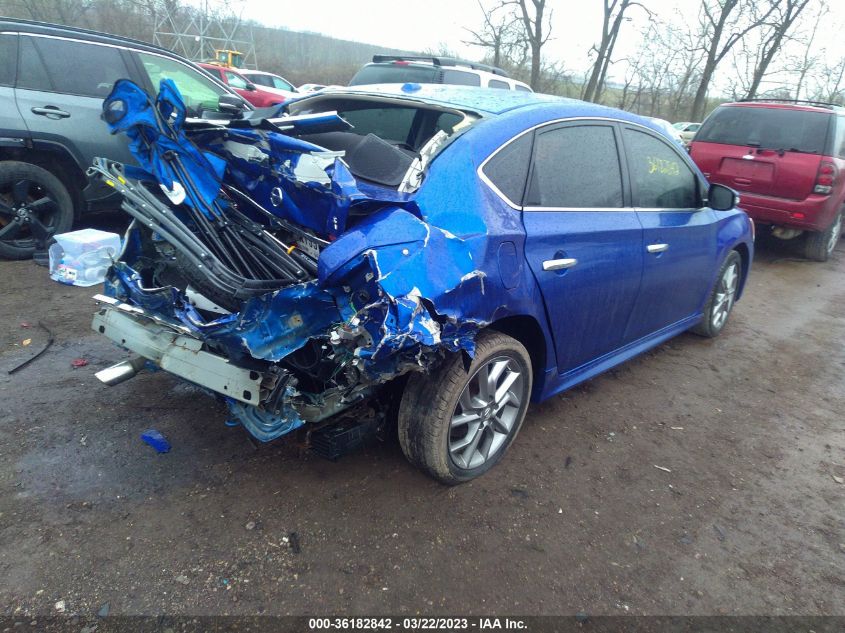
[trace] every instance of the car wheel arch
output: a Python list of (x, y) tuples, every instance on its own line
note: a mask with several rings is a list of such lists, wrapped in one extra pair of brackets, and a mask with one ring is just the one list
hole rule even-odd
[(547, 360), (555, 356), (549, 350), (549, 343), (538, 320), (532, 315), (511, 315), (497, 320), (489, 325), (489, 329), (496, 330), (513, 338), (521, 343), (529, 353), (531, 359), (534, 378), (533, 395), (542, 393), (544, 379), (547, 369)]
[(743, 242), (739, 242), (731, 250), (736, 252), (740, 255), (741, 261), (741, 276), (739, 288), (737, 294), (737, 299), (741, 297), (750, 270), (751, 258), (751, 253), (748, 245)]
[(62, 182), (71, 196), (77, 220), (83, 206), (83, 190), (88, 183), (87, 177), (73, 153), (63, 146), (52, 142), (46, 143), (36, 143), (33, 148), (0, 148), (0, 161), (18, 161), (32, 164), (47, 170)]

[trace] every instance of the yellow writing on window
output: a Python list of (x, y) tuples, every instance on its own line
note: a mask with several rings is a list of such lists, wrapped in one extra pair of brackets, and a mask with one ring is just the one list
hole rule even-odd
[(651, 174), (658, 173), (662, 175), (675, 176), (680, 175), (680, 169), (678, 163), (674, 161), (647, 156), (647, 159), (649, 168), (648, 173)]

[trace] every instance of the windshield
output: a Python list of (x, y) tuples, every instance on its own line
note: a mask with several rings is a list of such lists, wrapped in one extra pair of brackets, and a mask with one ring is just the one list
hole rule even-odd
[(438, 83), (438, 69), (432, 66), (415, 66), (404, 64), (370, 64), (363, 67), (350, 81), (348, 85), (362, 85), (386, 83), (404, 83), (408, 82), (421, 83)]
[(831, 114), (827, 113), (779, 108), (744, 107), (722, 107), (714, 111), (703, 125), (696, 136), (694, 141), (765, 148), (779, 150), (796, 151), (824, 154)]

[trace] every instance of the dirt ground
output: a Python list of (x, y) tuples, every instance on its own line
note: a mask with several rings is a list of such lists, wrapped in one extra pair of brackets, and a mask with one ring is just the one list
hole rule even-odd
[[(61, 600), (66, 613), (93, 615), (106, 605), (111, 614), (627, 614), (845, 614), (845, 483), (845, 382), (845, 241), (830, 262), (821, 265), (796, 259), (781, 246), (761, 246), (746, 293), (721, 337), (711, 341), (686, 334), (560, 397), (531, 407), (524, 429), (503, 462), (480, 480), (451, 489), (436, 483), (407, 465), (396, 442), (378, 444), (332, 463), (282, 443), (254, 447), (242, 429), (226, 427), (224, 407), (164, 373), (145, 374), (111, 389), (97, 382), (93, 373), (127, 355), (89, 330), (95, 290), (57, 285), (32, 262), (0, 262), (0, 574), (0, 614), (55, 614)], [(55, 334), (55, 343), (45, 355), (13, 376), (6, 371), (46, 343), (39, 320)], [(173, 450), (160, 455), (138, 438), (149, 427), (167, 435)], [(88, 366), (72, 368), (75, 358), (86, 358)]]

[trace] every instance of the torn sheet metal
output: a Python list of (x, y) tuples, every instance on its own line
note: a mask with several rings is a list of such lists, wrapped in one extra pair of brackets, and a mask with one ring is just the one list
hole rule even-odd
[[(203, 287), (173, 283), (173, 244), (136, 221), (129, 230), (121, 258), (110, 270), (104, 292), (194, 336), (208, 352), (260, 375), (259, 399), (233, 398), (200, 375), (195, 382), (218, 392), (227, 401), (232, 417), (258, 439), (265, 442), (338, 412), (371, 393), (374, 387), (409, 371), (428, 371), (448, 353), (463, 352), (473, 356), (477, 331), (491, 323), (503, 303), (491, 290), (480, 256), (486, 246), (487, 231), (482, 220), (467, 214), (441, 213), (434, 222), (419, 210), (417, 194), (357, 181), (344, 161), (343, 154), (279, 132), (275, 124), (270, 130), (257, 127), (207, 127), (180, 139), (201, 156), (211, 156), (225, 164), (216, 196), (274, 231), (292, 227), (302, 235), (290, 238), (293, 247), (317, 257), (315, 278), (248, 298), (231, 311), (202, 296)], [(414, 189), (423, 178), (423, 166), (446, 140), (442, 133), (434, 137), (399, 188)], [(158, 175), (153, 151), (145, 166), (172, 190), (173, 174)], [(323, 118), (322, 125), (339, 126), (337, 118)], [(313, 239), (299, 239), (313, 230)]]

